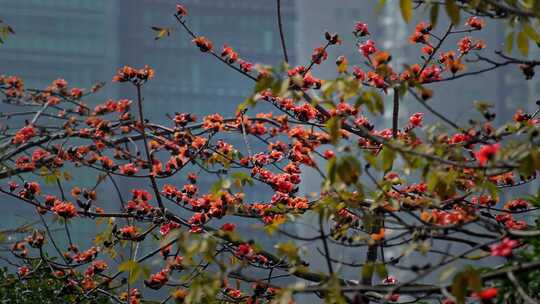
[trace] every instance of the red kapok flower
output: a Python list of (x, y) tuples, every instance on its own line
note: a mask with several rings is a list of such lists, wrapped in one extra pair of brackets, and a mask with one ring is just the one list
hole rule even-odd
[(168, 279), (168, 271), (166, 270), (162, 270), (159, 272), (151, 275), (149, 279), (150, 280), (145, 280), (144, 282), (146, 286), (152, 289), (158, 289), (160, 288), (167, 283)]
[(20, 277), (24, 277), (28, 275), (30, 273), (30, 269), (26, 266), (22, 266), (20, 267), (19, 267), (17, 272)]
[(172, 230), (180, 227), (181, 226), (177, 223), (173, 222), (169, 222), (162, 225), (159, 230), (161, 235), (166, 235)]
[(366, 23), (360, 22), (356, 22), (354, 28), (354, 32), (353, 32), (356, 36), (360, 36), (360, 37), (368, 35), (370, 35), (369, 31), (368, 30), (368, 26)]
[(498, 293), (498, 289), (494, 287), (490, 288), (488, 288), (480, 291), (474, 294), (475, 297), (481, 300), (490, 300), (496, 297)]
[(121, 173), (127, 175), (133, 175), (137, 173), (138, 171), (137, 167), (133, 164), (132, 163), (128, 163), (128, 164), (123, 165), (119, 167)]
[(70, 92), (71, 97), (75, 99), (79, 99), (81, 98), (83, 94), (83, 90), (79, 88), (72, 88)]
[(485, 145), (480, 148), (479, 151), (475, 152), (475, 157), (480, 165), (483, 166), (490, 160), (494, 158), (500, 148), (500, 144), (496, 142), (496, 144), (489, 145)]
[(182, 5), (180, 4), (176, 4), (176, 14), (179, 16), (187, 16), (188, 12), (186, 8)]
[(13, 138), (12, 141), (13, 144), (19, 144), (24, 143), (33, 137), (37, 135), (37, 131), (32, 125), (28, 125), (17, 131), (17, 132)]
[(235, 224), (231, 223), (226, 223), (221, 226), (221, 230), (228, 232), (231, 232), (235, 230), (236, 226)]
[(222, 51), (221, 56), (222, 57), (226, 59), (228, 63), (232, 64), (238, 60), (238, 53), (233, 50), (234, 49), (226, 44), (223, 47)]
[(490, 246), (491, 250), (491, 256), (498, 256), (507, 257), (512, 255), (512, 250), (516, 247), (518, 246), (518, 241), (507, 238), (505, 238), (501, 243), (495, 244)]
[(213, 43), (209, 40), (206, 38), (202, 36), (200, 36), (192, 40), (196, 45), (202, 52), (206, 52), (211, 51), (213, 47)]
[(485, 24), (484, 20), (480, 18), (475, 16), (470, 16), (472, 17), (469, 17), (465, 24), (470, 27), (478, 30), (482, 29), (485, 25)]
[(409, 122), (412, 124), (410, 125), (417, 127), (422, 125), (423, 115), (425, 114), (419, 112), (414, 114), (409, 118)]
[(330, 150), (326, 150), (323, 155), (326, 159), (329, 159), (335, 157), (335, 155), (334, 151)]
[(75, 217), (77, 214), (77, 212), (73, 204), (69, 202), (66, 202), (56, 201), (54, 205), (51, 209), (51, 210), (59, 216), (67, 219)]
[(253, 250), (250, 244), (248, 243), (243, 244), (239, 245), (236, 251), (236, 255), (239, 257), (244, 257), (249, 256), (253, 254)]
[(316, 64), (320, 64), (329, 57), (324, 47), (318, 47), (316, 48), (315, 48), (312, 54), (312, 62)]
[(57, 79), (53, 81), (53, 86), (54, 86), (58, 89), (66, 89), (68, 84), (66, 80), (62, 79)]
[(366, 57), (370, 57), (368, 56), (374, 53), (377, 52), (377, 49), (375, 45), (375, 42), (371, 40), (367, 40), (367, 41), (359, 46), (359, 51)]
[(136, 227), (132, 226), (125, 226), (121, 228), (120, 227), (119, 231), (122, 237), (129, 239), (133, 238), (138, 234), (137, 229)]

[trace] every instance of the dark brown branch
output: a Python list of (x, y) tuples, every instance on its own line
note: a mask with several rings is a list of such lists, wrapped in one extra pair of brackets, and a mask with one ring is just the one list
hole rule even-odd
[(285, 43), (284, 32), (282, 23), (281, 8), (281, 0), (276, 0), (277, 6), (277, 18), (280, 37), (281, 43), (284, 59), (286, 63), (290, 63), (289, 62), (286, 45)]

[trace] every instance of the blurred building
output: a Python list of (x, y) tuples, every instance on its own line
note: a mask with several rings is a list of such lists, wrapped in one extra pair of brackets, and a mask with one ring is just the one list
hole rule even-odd
[[(108, 82), (103, 91), (85, 101), (92, 106), (109, 98), (134, 98), (134, 88), (109, 82), (117, 69), (125, 64), (140, 67), (148, 64), (156, 70), (156, 76), (143, 90), (146, 117), (155, 122), (172, 125), (166, 115), (178, 112), (193, 112), (200, 118), (204, 115), (218, 113), (224, 116), (234, 115), (235, 109), (253, 90), (253, 82), (219, 62), (215, 58), (201, 53), (193, 44), (190, 37), (180, 27), (173, 16), (177, 1), (173, 0), (54, 0), (49, 1), (31, 0), (0, 0), (0, 17), (15, 29), (16, 35), (9, 37), (0, 49), (0, 74), (17, 75), (24, 79), (27, 87), (42, 88), (58, 78), (64, 78), (73, 86), (89, 88), (95, 83), (102, 81)], [(275, 1), (225, 0), (216, 1), (186, 0), (181, 2), (189, 11), (187, 22), (197, 34), (203, 35), (213, 41), (215, 49), (218, 53), (225, 42), (233, 47), (241, 57), (252, 62), (276, 65), (283, 61), (276, 17), (277, 13)], [(290, 59), (294, 61), (295, 17), (293, 1), (283, 1), (282, 10)], [(3, 204), (0, 208), (10, 210), (8, 222), (3, 221), (6, 227), (29, 221), (34, 211), (30, 207), (15, 208), (10, 204)], [(75, 183), (93, 185), (98, 172), (89, 172), (75, 175)], [(269, 200), (268, 192), (256, 187), (246, 190), (250, 200)], [(151, 26), (172, 27), (173, 31), (171, 36), (157, 41)], [(230, 139), (246, 155), (245, 149), (239, 135)], [(201, 187), (208, 187), (217, 179), (201, 177)], [(8, 112), (7, 105), (0, 105), (0, 110)], [(130, 183), (121, 186), (128, 188), (134, 185)], [(185, 182), (185, 176), (178, 176), (181, 181)]]
[[(416, 22), (429, 20), (429, 11), (419, 15), (415, 11), (415, 19), (409, 25), (403, 21), (398, 4), (392, 1), (387, 1), (385, 6), (379, 7), (378, 1), (369, 1), (341, 0), (337, 6), (335, 2), (320, 0), (297, 0), (296, 49), (299, 64), (306, 64), (310, 62), (313, 49), (325, 44), (324, 31), (335, 32), (342, 37), (343, 45), (329, 47), (327, 61), (313, 68), (313, 75), (323, 79), (332, 79), (338, 75), (334, 60), (341, 55), (345, 55), (349, 61), (349, 66), (358, 65), (365, 69), (363, 56), (358, 52), (352, 32), (356, 21), (367, 23), (371, 34), (369, 38), (375, 41), (378, 48), (390, 52), (392, 56), (392, 67), (398, 71), (403, 70), (403, 65), (421, 62), (419, 47), (409, 43), (408, 38), (414, 31)], [(498, 125), (509, 120), (517, 108), (522, 108), (526, 111), (534, 111), (537, 107), (534, 102), (540, 98), (540, 77), (524, 82), (524, 77), (517, 66), (508, 66), (478, 76), (466, 77), (453, 81), (430, 85), (434, 92), (434, 98), (429, 101), (430, 106), (450, 119), (460, 125), (467, 125), (470, 118), (483, 119), (471, 106), (474, 100), (478, 100), (492, 103), (498, 116), (493, 125)], [(499, 60), (492, 50), (503, 50), (506, 24), (488, 21), (484, 30), (470, 34), (475, 38), (485, 40), (489, 48), (482, 55)], [(407, 123), (409, 115), (418, 112), (423, 112), (428, 123), (439, 120), (409, 95), (400, 101), (400, 126)], [(336, 258), (352, 263), (360, 264), (364, 262), (366, 255), (365, 248), (349, 248), (330, 244), (330, 250)], [(314, 270), (327, 271), (325, 259), (321, 252), (322, 244), (310, 243), (305, 247), (305, 259), (311, 263)], [(321, 179), (316, 171), (305, 168), (301, 190), (305, 194), (320, 191)], [(384, 116), (373, 121), (377, 128), (386, 128), (391, 125), (392, 91), (384, 97), (386, 111)], [(299, 235), (308, 236), (318, 233), (318, 225), (316, 218), (310, 219), (304, 216), (302, 223), (297, 226)], [(340, 274), (345, 278), (358, 279), (358, 268), (352, 268), (334, 263), (335, 268), (340, 268)], [(407, 264), (416, 263), (422, 266), (426, 261), (426, 257), (416, 253), (402, 260)], [(449, 23), (442, 9), (435, 32), (444, 31)], [(399, 255), (405, 248), (391, 248), (384, 251), (386, 260)], [(456, 50), (459, 37), (448, 40), (443, 46), (443, 51)], [(392, 269), (392, 273), (401, 281), (409, 279), (410, 273)], [(510, 191), (516, 194), (528, 192), (528, 188), (535, 189), (536, 185), (527, 185)], [(537, 58), (540, 53), (540, 49), (531, 45), (531, 58)], [(465, 72), (473, 71), (490, 66), (484, 64), (478, 66), (470, 65)], [(426, 280), (438, 280), (438, 275), (431, 275)], [(306, 296), (304, 302), (317, 300)], [(516, 50), (515, 57), (522, 57)], [(443, 246), (436, 242), (433, 247)]]

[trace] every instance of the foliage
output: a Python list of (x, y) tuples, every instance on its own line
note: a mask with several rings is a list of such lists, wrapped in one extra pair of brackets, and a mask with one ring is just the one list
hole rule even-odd
[(22, 280), (16, 275), (9, 272), (7, 268), (0, 268), (0, 303), (21, 304), (26, 304), (41, 303), (46, 304), (69, 303), (101, 304), (112, 303), (110, 299), (103, 295), (95, 294), (88, 298), (80, 297), (75, 288), (71, 291), (66, 285), (66, 280), (56, 277), (47, 269), (40, 267), (33, 275), (27, 279)]

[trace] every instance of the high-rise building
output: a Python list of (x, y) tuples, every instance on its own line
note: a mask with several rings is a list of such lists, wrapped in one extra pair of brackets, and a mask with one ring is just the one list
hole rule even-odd
[[(379, 49), (390, 52), (392, 56), (392, 67), (399, 72), (405, 63), (410, 64), (421, 62), (419, 46), (410, 44), (408, 38), (414, 31), (414, 25), (421, 20), (429, 21), (429, 11), (423, 15), (415, 13), (415, 19), (409, 25), (403, 21), (397, 1), (386, 1), (386, 5), (378, 7), (377, 1), (366, 1), (344, 0), (337, 2), (318, 0), (300, 0), (296, 2), (297, 22), (296, 46), (298, 62), (302, 64), (309, 63), (313, 49), (325, 43), (324, 31), (335, 32), (342, 37), (343, 45), (329, 47), (327, 61), (313, 68), (314, 75), (323, 79), (331, 79), (337, 76), (336, 66), (334, 60), (340, 55), (346, 55), (350, 65), (358, 65), (365, 69), (363, 56), (358, 52), (352, 32), (355, 22), (360, 21), (368, 24), (371, 37)], [(482, 118), (471, 106), (474, 100), (486, 101), (495, 105), (498, 118), (495, 125), (510, 120), (514, 110), (521, 107), (527, 112), (537, 108), (534, 102), (540, 98), (540, 84), (538, 78), (525, 82), (518, 66), (509, 66), (477, 76), (466, 77), (453, 81), (430, 85), (435, 92), (434, 98), (428, 101), (430, 106), (460, 125), (467, 125), (470, 117)], [(482, 55), (502, 61), (492, 50), (504, 50), (505, 24), (488, 20), (486, 29), (468, 34), (476, 39), (482, 39), (489, 45)], [(330, 244), (330, 250), (337, 258), (350, 263), (362, 264), (366, 256), (365, 248), (359, 247), (334, 246)], [(427, 123), (439, 120), (408, 95), (400, 103), (400, 125), (406, 124), (410, 113), (424, 112)], [(315, 270), (327, 271), (324, 257), (318, 248), (322, 248), (322, 244), (310, 243), (306, 249), (306, 259)], [(304, 173), (301, 191), (306, 194), (320, 191), (321, 180), (316, 171)], [(376, 121), (376, 128), (386, 128), (391, 125), (392, 91), (387, 95), (383, 95), (386, 110), (384, 115)], [(303, 218), (306, 222), (298, 225), (298, 235), (311, 235), (318, 229), (316, 219)], [(336, 264), (342, 277), (358, 278), (358, 269)], [(449, 23), (442, 9), (435, 32), (444, 31)], [(459, 37), (451, 38), (442, 47), (443, 51), (456, 50)], [(400, 254), (404, 248), (389, 248), (384, 253), (387, 260)], [(404, 262), (421, 264), (425, 262), (425, 257), (413, 254)], [(468, 64), (466, 73), (490, 66), (488, 64)], [(408, 273), (393, 269), (399, 280), (407, 279)], [(431, 276), (426, 280), (438, 280), (437, 276)], [(521, 56), (515, 51), (516, 58)]]
[[(52, 1), (24, 0), (15, 1), (0, 0), (0, 17), (15, 29), (16, 34), (9, 37), (0, 50), (0, 74), (22, 76), (27, 87), (42, 88), (50, 84), (54, 79), (65, 78), (71, 86), (88, 88), (100, 81), (108, 82), (103, 91), (85, 100), (91, 106), (111, 98), (134, 98), (134, 88), (110, 82), (117, 68), (126, 65), (141, 67), (147, 64), (155, 69), (156, 77), (143, 88), (146, 117), (154, 121), (171, 125), (171, 121), (165, 115), (177, 112), (191, 112), (199, 116), (216, 113), (226, 116), (233, 116), (237, 105), (252, 93), (254, 83), (206, 54), (202, 54), (193, 44), (190, 37), (182, 30), (174, 17), (176, 0), (121, 0), (117, 1), (95, 0), (56, 0)], [(217, 52), (226, 43), (233, 47), (241, 57), (251, 62), (276, 65), (283, 61), (278, 30), (276, 3), (272, 1), (226, 0), (214, 1), (186, 0), (180, 2), (188, 8), (187, 24), (197, 33), (211, 39)], [(295, 18), (293, 1), (283, 1), (281, 8), (291, 60), (294, 60)], [(13, 227), (15, 223), (28, 222), (34, 212), (28, 207), (16, 207), (11, 204), (3, 204), (0, 208), (9, 210), (8, 221), (2, 220), (6, 227)], [(172, 27), (173, 31), (171, 36), (156, 41), (152, 26)], [(75, 182), (81, 184), (95, 182), (96, 171), (77, 175)], [(258, 193), (268, 193), (253, 189), (247, 189), (249, 200), (270, 200)], [(201, 187), (208, 187), (216, 178), (201, 179)], [(245, 153), (242, 141), (237, 137), (230, 139)], [(0, 104), (0, 110), (7, 111), (13, 108)], [(126, 189), (132, 184), (125, 184)]]

